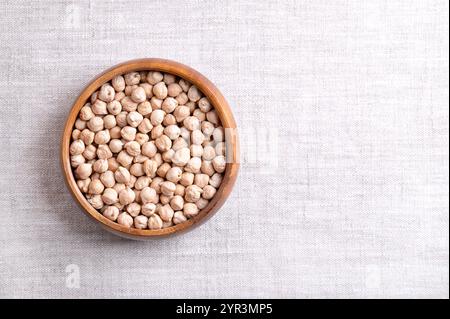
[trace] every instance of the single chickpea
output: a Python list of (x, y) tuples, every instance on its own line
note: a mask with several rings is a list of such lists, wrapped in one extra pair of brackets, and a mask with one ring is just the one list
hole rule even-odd
[(153, 214), (149, 217), (148, 224), (148, 228), (152, 230), (161, 229), (163, 225), (163, 223), (161, 219), (158, 215), (154, 214)]
[(170, 203), (170, 200), (172, 197), (173, 196), (161, 194), (159, 197), (159, 203), (160, 201), (161, 205), (165, 205)]
[(189, 100), (195, 102), (199, 101), (201, 97), (201, 93), (198, 89), (197, 87), (192, 85), (189, 89), (187, 93)]
[(184, 105), (189, 101), (188, 97), (186, 93), (183, 92), (181, 93), (177, 96), (175, 98), (177, 101), (179, 105)]
[(101, 159), (106, 159), (106, 160), (112, 157), (112, 153), (108, 145), (104, 144), (103, 145), (99, 145), (96, 152), (98, 158)]
[(207, 120), (212, 123), (219, 126), (220, 120), (218, 116), (216, 111), (214, 110), (212, 110), (208, 112), (207, 111), (206, 116)]
[(135, 128), (139, 126), (139, 124), (143, 121), (143, 117), (139, 112), (131, 111), (127, 116), (127, 122), (130, 126)]
[(80, 119), (84, 121), (88, 121), (96, 115), (92, 111), (90, 103), (86, 103), (86, 105), (81, 108), (79, 115)]
[(122, 110), (122, 106), (120, 102), (116, 100), (113, 100), (107, 104), (107, 108), (108, 112), (112, 115), (118, 115)]
[(226, 165), (226, 161), (224, 156), (220, 155), (221, 156), (216, 156), (212, 161), (213, 166), (215, 171), (219, 173), (223, 173), (225, 171)]
[(117, 193), (120, 193), (122, 190), (126, 189), (126, 188), (125, 184), (121, 183), (116, 183), (113, 187), (114, 191), (115, 189)]
[[(114, 174), (112, 171), (108, 170), (106, 171), (100, 175), (100, 180), (103, 184), (104, 186), (108, 188), (112, 188), (115, 184), (115, 179)], [(109, 165), (109, 162), (108, 163)], [(108, 168), (109, 170), (109, 167)]]
[(190, 116), (185, 119), (184, 119), (183, 123), (184, 127), (188, 129), (190, 131), (198, 130), (200, 127), (200, 123), (199, 119), (193, 116)]
[(174, 125), (177, 123), (175, 116), (172, 114), (166, 114), (165, 116), (162, 124), (165, 126)]
[(163, 110), (158, 109), (156, 110), (155, 110), (151, 113), (150, 118), (151, 124), (154, 126), (156, 126), (162, 123), (164, 119), (165, 113)]
[(157, 210), (157, 212), (163, 221), (170, 221), (172, 218), (174, 214), (174, 212), (172, 208), (171, 208), (169, 204), (165, 204), (167, 205), (160, 206)]
[(99, 210), (104, 206), (104, 204), (102, 200), (101, 195), (93, 195), (93, 196), (87, 199), (90, 204), (96, 209)]
[(103, 173), (107, 171), (108, 169), (108, 161), (105, 159), (99, 159), (95, 161), (93, 165), (93, 171), (99, 173)]
[(150, 99), (153, 95), (152, 88), (154, 87), (151, 84), (147, 83), (140, 83), (139, 86), (144, 89), (145, 95), (146, 95), (146, 99)]
[(94, 103), (91, 108), (92, 108), (93, 113), (95, 113), (97, 115), (104, 115), (108, 114), (107, 108), (105, 102), (99, 99), (97, 99)]
[(119, 196), (119, 202), (123, 205), (127, 205), (131, 203), (135, 200), (135, 194), (131, 188), (128, 187), (123, 190), (120, 191)]
[(176, 211), (173, 216), (173, 218), (172, 220), (175, 225), (178, 224), (185, 222), (187, 219), (183, 214), (181, 211)]
[(121, 129), (121, 134), (122, 138), (128, 141), (132, 141), (135, 139), (136, 133), (136, 128), (130, 126), (126, 126)]
[(170, 138), (165, 135), (162, 135), (155, 140), (155, 144), (158, 149), (163, 152), (169, 150), (171, 147), (172, 146), (172, 142)]
[(148, 203), (158, 204), (158, 197), (157, 193), (155, 189), (151, 187), (146, 187), (142, 189), (140, 194), (141, 200), (144, 205)]
[(87, 179), (92, 173), (92, 164), (84, 163), (78, 166), (75, 171), (76, 175), (79, 179)]
[(185, 194), (185, 188), (184, 186), (180, 184), (176, 184), (176, 189), (174, 193), (174, 195), (178, 195), (183, 197)]
[(201, 172), (208, 175), (209, 176), (211, 176), (216, 172), (213, 166), (212, 161), (202, 161), (201, 168)]
[(176, 195), (175, 196), (174, 195), (170, 201), (170, 206), (171, 206), (173, 210), (178, 211), (183, 209), (184, 201), (181, 195)]
[(127, 213), (125, 212), (123, 212), (118, 216), (117, 221), (119, 224), (124, 226), (128, 228), (131, 228), (134, 222), (133, 218)]
[(119, 101), (120, 101), (126, 96), (124, 92), (122, 90), (121, 92), (117, 92), (115, 95), (115, 96), (114, 100)]
[(91, 144), (91, 145), (86, 146), (85, 150), (82, 155), (88, 160), (93, 160), (96, 156), (96, 147)]
[(154, 126), (151, 132), (151, 137), (152, 139), (156, 139), (162, 136), (164, 131), (164, 127), (160, 124), (161, 125)]
[(143, 190), (142, 189), (149, 186), (150, 182), (150, 178), (146, 176), (141, 176), (139, 177), (138, 177), (135, 183), (135, 189), (139, 190)]
[(214, 148), (214, 147), (207, 145), (209, 146), (204, 147), (203, 150), (202, 159), (208, 161), (209, 161), (213, 160), (216, 155)]
[(191, 85), (189, 82), (183, 79), (180, 79), (178, 83), (179, 83), (180, 87), (182, 88), (184, 92), (188, 92), (189, 89)]
[(142, 145), (141, 152), (142, 154), (151, 158), (152, 157), (157, 153), (157, 148), (154, 143), (153, 141), (151, 142), (147, 142)]
[(164, 73), (163, 78), (164, 83), (168, 85), (174, 83), (176, 80), (176, 76), (172, 74), (168, 73)]
[(204, 136), (201, 130), (197, 129), (195, 130), (193, 130), (191, 134), (191, 141), (193, 144), (200, 145), (202, 144), (204, 140)]
[(130, 97), (126, 96), (120, 101), (122, 105), (122, 109), (127, 112), (132, 112), (137, 110), (138, 103), (134, 102)]
[(72, 138), (73, 140), (77, 140), (80, 139), (81, 131), (78, 129), (74, 129), (72, 132)]
[(165, 228), (168, 228), (173, 226), (174, 225), (172, 221), (171, 220), (169, 221), (163, 221), (163, 226), (161, 227)]
[(202, 157), (203, 153), (203, 147), (200, 145), (193, 144), (189, 147), (190, 149), (191, 157)]
[(109, 130), (104, 130), (97, 132), (94, 137), (94, 142), (99, 145), (108, 143), (110, 139)]
[(116, 158), (109, 158), (108, 161), (108, 170), (113, 171), (111, 172), (115, 172), (120, 165), (117, 161)]
[(191, 140), (190, 139), (190, 130), (189, 130), (185, 127), (181, 127), (180, 132), (180, 136), (187, 141)]
[(195, 203), (195, 204), (199, 210), (204, 209), (208, 204), (209, 202), (210, 201), (203, 198), (201, 198), (196, 202)]
[(127, 205), (126, 210), (132, 217), (135, 217), (139, 215), (141, 211), (141, 205), (135, 202), (134, 202)]
[(124, 90), (125, 86), (125, 81), (123, 77), (124, 76), (119, 75), (117, 76), (115, 76), (111, 81), (112, 85), (115, 90), (115, 91), (120, 92)]
[(130, 141), (125, 144), (125, 149), (128, 154), (132, 156), (136, 156), (140, 154), (141, 152), (141, 147), (139, 143), (135, 141)]
[(120, 126), (116, 126), (114, 127), (109, 130), (110, 134), (110, 137), (114, 139), (120, 139), (121, 137), (121, 128)]
[(175, 139), (172, 145), (172, 149), (175, 151), (177, 151), (183, 148), (187, 148), (188, 146), (188, 144), (186, 140), (182, 137), (179, 137)]
[(85, 150), (85, 145), (83, 141), (81, 140), (77, 140), (72, 142), (69, 148), (70, 155), (78, 155), (82, 154)]
[(164, 82), (160, 82), (154, 85), (152, 90), (154, 95), (155, 96), (160, 99), (164, 99), (167, 97), (168, 91), (166, 84)]
[(93, 132), (97, 132), (102, 130), (104, 127), (104, 123), (102, 118), (97, 116), (96, 116), (92, 118), (87, 122), (87, 127)]
[(169, 138), (172, 140), (174, 140), (179, 137), (180, 133), (180, 128), (176, 125), (170, 125), (164, 128), (164, 134)]
[(130, 178), (131, 176), (129, 172), (126, 168), (122, 167), (119, 167), (115, 172), (114, 174), (115, 178), (118, 183), (126, 183), (130, 181)]
[(83, 130), (87, 127), (87, 123), (89, 123), (80, 119), (77, 119), (75, 123), (74, 127), (79, 130)]
[(205, 97), (202, 97), (198, 102), (198, 106), (202, 112), (206, 113), (210, 111), (211, 109), (211, 105), (209, 100)]
[(115, 189), (111, 188), (106, 188), (103, 193), (102, 195), (102, 199), (105, 204), (108, 205), (112, 205), (118, 202), (118, 194)]
[(141, 213), (145, 216), (150, 216), (154, 214), (156, 210), (156, 205), (152, 203), (147, 203), (143, 205), (142, 205), (141, 209)]
[(166, 174), (165, 173), (165, 178), (169, 181), (173, 183), (177, 183), (181, 178), (183, 172), (181, 168), (177, 167), (170, 167)]
[(144, 118), (142, 122), (138, 125), (138, 128), (139, 132), (143, 133), (147, 133), (151, 131), (153, 128), (153, 126), (148, 118)]
[(117, 207), (113, 206), (107, 206), (105, 210), (104, 210), (102, 214), (107, 218), (112, 221), (116, 221), (119, 215), (119, 210)]
[(223, 142), (224, 140), (224, 129), (222, 127), (219, 127), (215, 128), (212, 135), (213, 135), (213, 138), (216, 143)]
[(197, 117), (199, 120), (201, 122), (206, 120), (206, 113), (202, 112), (200, 109), (196, 108), (193, 112), (193, 116)]
[(172, 182), (168, 181), (163, 181), (160, 186), (162, 194), (169, 196), (172, 196), (174, 193), (176, 189), (176, 185)]
[(107, 129), (110, 129), (116, 126), (116, 119), (114, 115), (108, 114), (110, 115), (106, 115), (103, 119), (104, 123), (104, 127)]
[(162, 154), (163, 161), (168, 162), (166, 163), (171, 163), (173, 157), (175, 153), (176, 152), (172, 149), (170, 149), (168, 150), (163, 153)]
[(95, 179), (97, 180), (92, 180), (90, 184), (89, 185), (88, 192), (91, 194), (98, 195), (102, 194), (102, 193), (104, 189), (104, 185), (100, 182), (102, 181)]
[(112, 152), (115, 153), (120, 153), (118, 152), (122, 151), (124, 143), (119, 139), (112, 139), (109, 143), (109, 147)]
[(223, 177), (224, 176), (218, 173), (216, 173), (210, 177), (209, 182), (210, 185), (216, 188), (218, 188), (222, 182)]
[(133, 157), (124, 150), (118, 154), (117, 158), (116, 158), (118, 163), (125, 167), (129, 166), (132, 162), (133, 161)]
[(139, 84), (140, 80), (140, 74), (137, 72), (130, 72), (126, 74), (125, 73), (124, 77), (126, 85), (135, 85)]
[(124, 111), (123, 111), (117, 115), (116, 116), (116, 120), (117, 126), (121, 127), (122, 128), (126, 126), (127, 126), (127, 117), (128, 113)]
[(139, 103), (144, 102), (146, 99), (147, 98), (145, 90), (141, 87), (139, 86), (133, 89), (131, 93), (131, 98), (134, 102)]
[(202, 161), (199, 157), (192, 157), (188, 162), (184, 168), (185, 171), (187, 172), (196, 173), (200, 172)]
[(134, 227), (137, 229), (146, 229), (148, 226), (148, 217), (141, 215), (134, 217)]
[(215, 151), (216, 155), (220, 155), (225, 156), (226, 150), (226, 146), (224, 142), (219, 142), (215, 147)]
[(145, 116), (151, 113), (152, 112), (152, 108), (150, 102), (148, 101), (144, 101), (139, 104), (138, 103), (137, 111), (144, 116)]
[(168, 95), (171, 97), (176, 97), (182, 93), (184, 91), (178, 83), (171, 83), (169, 84), (168, 85)]
[(191, 218), (198, 214), (199, 210), (197, 206), (193, 203), (185, 203), (183, 209), (183, 213), (187, 218)]
[(185, 147), (186, 148), (182, 148), (176, 151), (172, 158), (172, 163), (178, 166), (185, 166), (188, 162), (190, 158), (190, 152), (189, 148)]
[(184, 197), (187, 202), (195, 202), (200, 199), (201, 195), (203, 191), (201, 188), (196, 185), (190, 185), (186, 187), (185, 192), (185, 197)]
[(163, 80), (163, 74), (159, 72), (155, 71), (149, 71), (147, 75), (147, 81), (149, 84), (154, 85)]
[(161, 109), (163, 101), (164, 100), (159, 99), (154, 96), (150, 99), (150, 103), (153, 111), (154, 110)]
[(195, 174), (194, 180), (194, 184), (198, 186), (203, 189), (208, 183), (210, 178), (207, 174), (199, 173), (200, 174)]
[(156, 172), (157, 175), (163, 178), (165, 177), (168, 171), (171, 167), (171, 165), (167, 163), (163, 163), (163, 164), (159, 166)]
[(216, 188), (210, 185), (206, 185), (203, 189), (202, 197), (209, 200), (209, 199), (213, 198), (216, 193)]
[(88, 192), (88, 188), (91, 181), (91, 179), (89, 178), (85, 179), (83, 179), (77, 180), (77, 185), (79, 188), (81, 192), (86, 193)]
[(146, 160), (143, 164), (143, 168), (146, 175), (153, 178), (155, 176), (158, 166), (156, 162), (156, 161), (149, 159), (150, 160)]
[(126, 185), (126, 186), (130, 188), (134, 188), (134, 185), (137, 179), (137, 177), (134, 177), (136, 176), (130, 174), (130, 180), (124, 184)]
[(183, 172), (181, 177), (179, 181), (180, 184), (186, 187), (192, 185), (194, 181), (194, 174), (189, 172)]
[(135, 140), (139, 145), (143, 145), (144, 143), (148, 142), (150, 138), (149, 137), (147, 134), (139, 133), (137, 133), (135, 139)]
[(105, 102), (110, 102), (114, 100), (115, 94), (115, 90), (111, 85), (107, 84), (103, 84), (100, 89), (99, 93), (98, 94), (98, 99), (99, 99)]
[(175, 110), (178, 105), (178, 104), (177, 100), (172, 97), (167, 97), (163, 102), (161, 107), (163, 111), (167, 113), (171, 113)]
[(72, 155), (70, 159), (71, 161), (71, 166), (75, 168), (84, 163), (86, 162), (85, 158), (80, 154), (77, 155)]
[(184, 105), (181, 105), (177, 106), (173, 113), (177, 121), (177, 122), (181, 122), (185, 120), (190, 114), (190, 112), (189, 107), (188, 107)]
[(201, 124), (201, 129), (205, 137), (209, 138), (213, 133), (214, 129), (214, 124), (211, 124), (213, 123), (207, 121), (203, 121)]
[(130, 168), (130, 172), (133, 176), (138, 177), (140, 177), (144, 175), (145, 173), (143, 167), (143, 165), (139, 163), (133, 163)]
[(159, 177), (154, 177), (150, 185), (150, 187), (154, 189), (155, 190), (157, 194), (159, 194), (161, 193), (160, 186), (163, 181), (164, 181), (163, 178)]

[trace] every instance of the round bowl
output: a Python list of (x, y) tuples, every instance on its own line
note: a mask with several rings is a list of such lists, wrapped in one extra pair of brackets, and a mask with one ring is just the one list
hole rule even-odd
[[(100, 74), (84, 88), (74, 103), (72, 107), (64, 127), (61, 146), (61, 163), (67, 186), (76, 201), (81, 207), (85, 213), (107, 230), (117, 235), (132, 239), (146, 239), (159, 238), (181, 233), (191, 229), (205, 221), (218, 211), (229, 195), (235, 182), (239, 168), (239, 144), (235, 121), (230, 108), (227, 102), (216, 86), (200, 73), (193, 69), (180, 63), (163, 59), (149, 58), (128, 61), (114, 66)], [(209, 100), (217, 112), (225, 131), (226, 153), (226, 168), (223, 174), (223, 180), (215, 195), (210, 201), (207, 206), (194, 217), (181, 224), (158, 230), (142, 230), (134, 228), (127, 228), (108, 219), (91, 206), (77, 186), (70, 163), (69, 149), (73, 127), (79, 112), (91, 95), (105, 83), (118, 75), (134, 71), (143, 71), (150, 70), (170, 73), (185, 79), (198, 87)]]

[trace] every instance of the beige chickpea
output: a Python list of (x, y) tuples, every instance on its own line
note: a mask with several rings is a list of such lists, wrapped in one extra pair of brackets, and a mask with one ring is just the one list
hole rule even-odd
[(98, 94), (98, 99), (99, 99), (105, 102), (110, 102), (114, 100), (115, 94), (115, 89), (109, 84), (105, 84), (101, 86), (101, 87)]
[(137, 72), (130, 72), (126, 74), (125, 73), (124, 78), (126, 85), (135, 85), (139, 84), (140, 80), (140, 74)]
[(99, 159), (95, 161), (93, 165), (93, 171), (99, 173), (103, 173), (107, 171), (108, 169), (108, 161), (105, 159)]
[(122, 106), (123, 111), (130, 112), (136, 111), (137, 109), (138, 103), (134, 102), (130, 97), (126, 96), (120, 101)]
[(83, 141), (81, 140), (77, 140), (72, 142), (69, 148), (70, 155), (78, 155), (82, 154), (85, 150), (85, 145)]
[(115, 96), (114, 100), (119, 101), (121, 101), (126, 95), (123, 91), (121, 92), (117, 92), (115, 95)]
[(209, 182), (210, 185), (216, 188), (218, 188), (222, 182), (223, 177), (224, 176), (218, 173), (216, 173), (210, 177)]
[(213, 166), (212, 161), (202, 161), (201, 166), (201, 172), (208, 175), (209, 176), (211, 176), (216, 172)]
[(122, 167), (119, 167), (115, 172), (114, 174), (115, 178), (118, 183), (126, 183), (130, 181), (130, 177), (131, 177), (129, 172), (126, 168)]
[(150, 99), (153, 95), (152, 88), (154, 87), (151, 84), (143, 82), (145, 83), (139, 83), (139, 87), (143, 88), (146, 96), (146, 99)]
[(172, 146), (172, 142), (170, 138), (165, 135), (162, 135), (155, 140), (155, 144), (158, 149), (163, 152), (169, 150), (171, 147)]
[(127, 122), (130, 126), (135, 128), (139, 126), (139, 124), (143, 121), (143, 117), (140, 113), (135, 111), (131, 111), (127, 116)]
[(200, 109), (196, 108), (193, 113), (193, 117), (194, 116), (198, 118), (200, 122), (204, 121), (206, 118), (206, 113), (202, 112)]
[(130, 172), (133, 176), (138, 177), (140, 177), (144, 175), (145, 173), (143, 167), (143, 165), (139, 163), (133, 163), (130, 168)]
[(148, 226), (148, 217), (141, 215), (134, 217), (134, 227), (137, 229), (146, 229)]
[(78, 129), (74, 129), (72, 132), (72, 138), (73, 140), (77, 140), (80, 139), (81, 131)]
[(112, 115), (118, 115), (122, 110), (122, 106), (120, 102), (116, 100), (113, 100), (107, 104), (107, 108), (108, 112)]
[(185, 104), (189, 109), (191, 114), (192, 113), (193, 113), (196, 107), (196, 103), (191, 101), (190, 101)]
[(161, 206), (157, 209), (157, 212), (163, 221), (170, 221), (172, 218), (174, 214), (174, 212), (170, 205), (168, 204)]
[(141, 205), (135, 202), (134, 202), (127, 205), (126, 210), (132, 217), (135, 217), (139, 215), (141, 211)]
[(79, 179), (87, 179), (92, 173), (92, 164), (84, 163), (78, 166), (75, 171), (76, 175)]
[(202, 157), (203, 153), (203, 147), (200, 145), (193, 144), (188, 148), (190, 148), (190, 152), (192, 157)]
[(149, 137), (147, 134), (139, 133), (137, 133), (135, 139), (136, 142), (140, 144), (138, 145), (142, 145), (147, 142), (148, 142), (150, 138)]
[(151, 124), (154, 126), (156, 126), (162, 123), (164, 119), (165, 113), (163, 110), (158, 109), (156, 110), (155, 110), (151, 113), (150, 118)]
[(174, 195), (178, 195), (183, 197), (185, 194), (185, 186), (184, 186), (180, 184), (176, 184), (176, 189), (174, 193)]
[(212, 135), (213, 135), (213, 138), (216, 143), (223, 142), (224, 140), (224, 129), (222, 127), (219, 127), (215, 128)]
[(169, 138), (172, 140), (174, 140), (179, 137), (180, 133), (180, 128), (176, 125), (170, 125), (164, 128), (164, 134)]
[(133, 161), (133, 157), (124, 150), (118, 154), (117, 158), (116, 158), (118, 163), (125, 167), (129, 166), (132, 162)]
[(142, 190), (144, 188), (149, 186), (150, 182), (150, 178), (146, 176), (141, 176), (139, 177), (138, 177), (135, 183), (135, 189), (138, 190)]
[(177, 96), (175, 98), (179, 105), (184, 105), (189, 101), (188, 97), (186, 93), (183, 92), (181, 93)]
[(152, 90), (154, 95), (155, 96), (159, 99), (164, 99), (167, 97), (168, 91), (166, 84), (164, 82), (160, 82), (154, 85)]
[(179, 195), (176, 195), (172, 197), (170, 201), (170, 205), (172, 208), (172, 209), (176, 211), (184, 209), (183, 208), (184, 202), (183, 197)]
[(163, 79), (164, 83), (168, 85), (174, 83), (175, 83), (176, 79), (176, 76), (172, 74), (168, 73), (164, 73), (163, 75)]
[(128, 213), (124, 212), (123, 212), (118, 216), (117, 221), (119, 224), (125, 226), (123, 227), (131, 228), (134, 222), (133, 217), (131, 217)]
[(180, 87), (182, 88), (184, 92), (188, 92), (189, 89), (191, 85), (189, 82), (183, 79), (180, 79), (178, 83), (179, 83)]
[(196, 102), (200, 100), (201, 98), (201, 93), (197, 87), (195, 86), (191, 86), (189, 89), (187, 94), (190, 101)]
[(212, 110), (206, 113), (206, 117), (208, 121), (214, 124), (219, 125), (220, 121), (219, 117), (218, 116), (216, 111), (214, 110)]
[(204, 136), (201, 130), (197, 129), (195, 130), (193, 130), (191, 134), (191, 141), (193, 144), (200, 145), (202, 144), (204, 140)]
[(102, 214), (107, 218), (112, 221), (116, 221), (119, 215), (119, 210), (117, 207), (113, 206), (107, 206), (103, 212)]
[(203, 121), (201, 124), (201, 129), (205, 137), (209, 138), (213, 133), (215, 127), (213, 126), (215, 125), (210, 122), (206, 121)]
[(126, 185), (122, 183), (116, 183), (113, 187), (114, 191), (115, 189), (117, 193), (120, 193), (120, 191), (123, 191), (121, 190), (126, 189)]
[(153, 178), (151, 183), (150, 186), (152, 188), (156, 191), (157, 194), (159, 194), (161, 193), (160, 186), (164, 179), (160, 177), (157, 177)]
[(166, 114), (165, 116), (162, 124), (165, 126), (174, 125), (177, 123), (175, 116), (172, 114)]
[(124, 184), (126, 185), (126, 186), (130, 188), (134, 188), (134, 185), (137, 179), (137, 177), (134, 177), (136, 176), (130, 174), (130, 180)]
[(128, 125), (127, 120), (127, 118), (128, 112), (123, 111), (116, 115), (116, 120), (117, 126), (121, 127), (122, 128)]
[(116, 126), (116, 119), (114, 115), (108, 114), (110, 115), (106, 115), (103, 119), (104, 123), (104, 127), (107, 129), (110, 129)]
[(172, 97), (167, 97), (163, 102), (161, 107), (163, 111), (167, 113), (171, 113), (175, 110), (178, 105), (178, 103), (176, 99)]
[(108, 145), (104, 144), (103, 145), (99, 145), (96, 152), (98, 158), (101, 159), (108, 159), (112, 157), (112, 153)]
[(187, 218), (191, 218), (198, 214), (199, 210), (197, 206), (193, 203), (185, 203), (183, 209), (183, 213)]
[(216, 188), (210, 185), (206, 185), (203, 189), (202, 197), (209, 200), (209, 199), (213, 198), (216, 193)]
[(153, 160), (149, 159), (150, 160), (146, 160), (143, 164), (143, 167), (144, 173), (148, 176), (153, 178), (155, 175), (158, 168), (157, 162)]
[(127, 85), (125, 88), (124, 92), (127, 97), (128, 95), (131, 99), (131, 95), (133, 91), (134, 90), (139, 86), (137, 85)]
[(97, 195), (102, 194), (104, 189), (104, 185), (102, 184), (100, 180), (95, 179), (94, 181), (93, 179), (89, 185), (88, 191), (90, 194), (94, 194)]
[(97, 132), (102, 130), (104, 127), (103, 119), (100, 117), (96, 116), (92, 118), (87, 122), (87, 127), (93, 132)]
[(190, 116), (185, 119), (184, 119), (183, 123), (184, 127), (191, 131), (198, 130), (200, 127), (200, 123), (199, 119), (194, 116)]
[(217, 156), (212, 160), (212, 164), (213, 166), (215, 171), (219, 173), (221, 173), (225, 171), (226, 165), (226, 161), (224, 156), (220, 155), (221, 156)]
[(200, 187), (200, 188), (204, 188), (208, 183), (210, 178), (207, 174), (199, 173), (200, 174), (195, 174), (194, 180), (194, 184)]
[(86, 161), (82, 154), (77, 154), (79, 155), (72, 155), (70, 158), (71, 166), (75, 168), (82, 164)]
[(151, 187), (145, 187), (141, 190), (140, 197), (143, 204), (151, 203), (156, 204), (158, 203), (158, 197), (157, 193), (155, 189)]
[[(114, 186), (115, 184), (115, 179), (113, 171), (107, 170), (100, 175), (100, 180), (103, 184), (105, 187), (110, 188)], [(109, 167), (108, 168), (109, 170)]]
[(147, 98), (146, 93), (143, 87), (139, 86), (135, 88), (134, 88), (131, 93), (131, 98), (134, 102), (139, 103), (144, 102), (146, 99)]
[(124, 90), (125, 88), (125, 81), (123, 76), (119, 75), (117, 76), (115, 76), (111, 81), (111, 83), (116, 92), (120, 92)]
[(160, 186), (162, 194), (169, 196), (172, 196), (174, 193), (176, 189), (176, 185), (172, 182), (168, 181), (163, 181)]
[(127, 187), (126, 188), (120, 191), (119, 194), (119, 202), (123, 205), (127, 205), (131, 203), (135, 200), (135, 194), (133, 190), (131, 188)]
[(99, 145), (108, 143), (110, 139), (109, 130), (104, 130), (97, 132), (94, 137), (94, 142)]
[(204, 209), (208, 204), (209, 202), (210, 201), (203, 198), (201, 198), (196, 202), (195, 203), (195, 204), (199, 210)]
[(206, 145), (203, 149), (202, 159), (208, 161), (209, 161), (213, 160), (216, 155), (214, 147), (213, 147), (209, 145), (207, 147)]
[(135, 141), (129, 141), (131, 142), (127, 142), (124, 147), (125, 147), (126, 152), (131, 156), (136, 156), (140, 154), (141, 152), (141, 147), (139, 143)]
[(182, 93), (183, 91), (182, 87), (177, 83), (171, 83), (169, 84), (168, 85), (168, 95), (171, 97), (176, 97)]
[(92, 111), (90, 103), (87, 103), (86, 105), (81, 108), (79, 115), (80, 119), (84, 121), (88, 121), (96, 115)]
[(86, 146), (85, 150), (82, 155), (87, 159), (85, 160), (93, 160), (96, 156), (96, 147), (91, 144), (91, 145)]
[(216, 155), (220, 155), (225, 156), (226, 150), (226, 146), (225, 142), (221, 142), (217, 143), (215, 147), (215, 151)]
[(172, 148), (175, 151), (177, 151), (183, 148), (187, 148), (188, 146), (188, 144), (186, 140), (182, 137), (178, 137), (173, 141)]
[(108, 161), (108, 170), (113, 171), (111, 172), (115, 172), (120, 165), (117, 161), (116, 158), (109, 158)]
[(85, 129), (83, 130), (82, 130), (79, 137), (83, 142), (85, 145), (89, 145), (93, 143), (94, 141), (95, 133), (89, 130), (90, 129)]
[(145, 216), (150, 216), (154, 214), (156, 210), (156, 205), (153, 203), (147, 203), (143, 205), (142, 205), (141, 209), (141, 213)]
[(103, 193), (102, 195), (102, 199), (105, 204), (108, 205), (112, 205), (118, 202), (118, 194), (115, 189), (111, 188), (106, 188)]
[(154, 143), (155, 142), (147, 142), (143, 144), (141, 148), (141, 152), (142, 154), (151, 158), (152, 157), (157, 153), (157, 148)]
[(162, 136), (164, 131), (164, 127), (160, 124), (161, 125), (154, 126), (151, 132), (151, 137), (152, 139), (156, 139)]
[(122, 128), (121, 133), (122, 138), (128, 141), (132, 141), (135, 139), (136, 135), (136, 128), (130, 126), (126, 126)]
[(188, 107), (184, 105), (181, 105), (177, 106), (173, 113), (177, 121), (177, 122), (181, 122), (185, 120), (190, 114), (190, 112), (189, 107)]
[(147, 133), (151, 131), (153, 128), (153, 126), (148, 118), (144, 118), (140, 124), (139, 123), (138, 128), (139, 132), (143, 133)]
[(194, 174), (189, 172), (183, 172), (179, 181), (180, 184), (186, 187), (193, 184), (194, 180)]
[(172, 220), (168, 221), (163, 221), (163, 225), (162, 227), (164, 228), (168, 228), (173, 226), (174, 225), (172, 221)]
[(203, 192), (201, 188), (196, 185), (190, 185), (186, 187), (185, 192), (185, 197), (184, 197), (187, 202), (195, 202), (200, 199), (202, 192)]
[(77, 119), (74, 125), (75, 128), (79, 130), (84, 130), (87, 126), (87, 122), (80, 119)]
[(81, 192), (86, 193), (88, 192), (88, 188), (91, 181), (91, 179), (89, 178), (85, 179), (81, 179), (77, 180), (77, 185), (79, 188)]
[(111, 152), (116, 153), (120, 153), (118, 152), (122, 151), (124, 143), (119, 139), (112, 139), (109, 143), (109, 147), (111, 151)]
[(161, 205), (165, 205), (170, 203), (170, 199), (173, 197), (169, 195), (160, 194), (159, 199), (159, 201)]
[(172, 166), (168, 163), (163, 163), (163, 164), (159, 166), (156, 172), (157, 175), (163, 178), (165, 177), (168, 171), (171, 167)]
[(95, 172), (90, 176), (91, 178), (91, 180), (99, 180), (100, 176), (100, 174)]
[(184, 168), (186, 172), (196, 173), (200, 172), (202, 161), (199, 157), (191, 157), (188, 162)]
[(110, 137), (113, 139), (120, 139), (121, 137), (121, 128), (120, 126), (116, 126), (114, 127), (109, 130), (110, 134)]
[(172, 163), (178, 166), (185, 166), (188, 162), (190, 158), (190, 152), (189, 148), (185, 147), (186, 148), (182, 148), (176, 151), (172, 158)]
[(183, 172), (181, 168), (177, 167), (170, 167), (168, 171), (166, 172), (165, 177), (167, 180), (173, 183), (177, 183), (181, 178)]
[(150, 102), (148, 101), (144, 101), (140, 103), (137, 108), (137, 111), (144, 116), (145, 116), (151, 113), (152, 112), (152, 108)]
[(101, 195), (93, 195), (93, 196), (87, 199), (90, 204), (96, 209), (99, 210), (104, 206), (104, 204), (102, 200)]
[(202, 97), (198, 102), (198, 106), (202, 112), (206, 113), (210, 111), (211, 109), (211, 105), (209, 100), (205, 97)]
[(163, 101), (163, 100), (156, 98), (158, 97), (153, 96), (150, 100), (150, 103), (153, 111), (154, 110), (161, 109)]
[(163, 80), (163, 75), (161, 72), (153, 71), (149, 71), (147, 75), (147, 82), (152, 85), (154, 85)]
[(107, 107), (106, 108), (107, 104), (104, 101), (97, 99), (94, 103), (91, 108), (93, 113), (97, 115), (104, 115), (108, 114)]
[(158, 215), (154, 214), (153, 214), (149, 217), (148, 222), (148, 228), (152, 230), (161, 229), (163, 225), (163, 223), (161, 219)]
[(163, 153), (162, 154), (163, 161), (168, 162), (166, 163), (170, 163), (172, 160), (173, 155), (174, 157), (175, 151), (172, 149), (170, 149), (168, 150)]
[[(172, 220), (175, 225), (185, 222), (187, 219), (183, 214), (181, 211), (176, 211), (173, 216), (173, 218)], [(180, 208), (183, 209), (183, 208), (184, 207)]]

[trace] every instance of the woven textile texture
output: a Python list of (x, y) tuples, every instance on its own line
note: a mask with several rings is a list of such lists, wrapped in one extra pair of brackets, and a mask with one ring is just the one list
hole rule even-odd
[[(0, 1), (0, 177), (0, 297), (104, 297), (119, 298), (270, 297), (337, 298), (398, 297), (449, 297), (449, 110), (449, 30), (448, 1), (396, 0), (368, 1), (355, 0), (339, 1), (140, 1), (4, 1)], [(86, 83), (101, 71), (117, 63), (141, 57), (158, 57), (176, 60), (197, 69), (217, 85), (231, 105), (240, 130), (242, 149), (240, 176), (231, 196), (217, 215), (202, 226), (182, 236), (151, 242), (131, 242), (107, 233), (87, 218), (74, 202), (64, 184), (59, 164), (59, 144), (64, 122), (72, 103)]]

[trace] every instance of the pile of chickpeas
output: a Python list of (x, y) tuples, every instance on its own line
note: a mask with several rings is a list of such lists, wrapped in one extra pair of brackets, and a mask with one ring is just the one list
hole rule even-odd
[(154, 71), (140, 71), (117, 76), (100, 88), (81, 109), (72, 132), (72, 140), (69, 148), (71, 164), (78, 187), (91, 205), (108, 219), (126, 227), (133, 227), (139, 229), (160, 229), (182, 223), (195, 216), (203, 209), (214, 196), (222, 181), (226, 165), (224, 130), (216, 112), (208, 99), (204, 97), (198, 88), (183, 79), (171, 74)]

